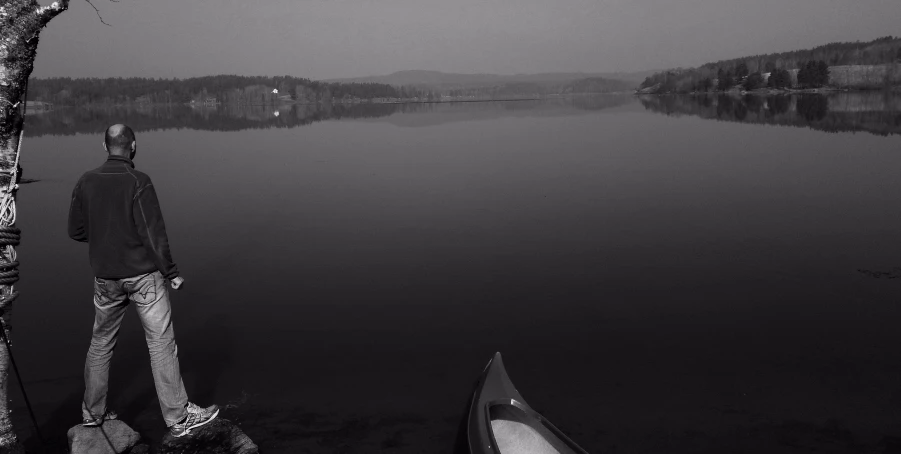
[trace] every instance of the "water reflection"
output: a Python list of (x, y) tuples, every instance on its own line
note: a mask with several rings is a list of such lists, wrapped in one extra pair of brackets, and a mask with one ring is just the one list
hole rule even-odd
[[(425, 126), (450, 122), (510, 116), (553, 115), (573, 115), (620, 106), (635, 102), (631, 95), (603, 95), (553, 99), (504, 102), (468, 102), (446, 103), (298, 105), (287, 105), (274, 109), (270, 106), (221, 105), (212, 107), (180, 105), (95, 106), (88, 108), (63, 107), (26, 116), (25, 136), (89, 134), (101, 133), (113, 122), (127, 123), (137, 131), (145, 131), (183, 128), (220, 131), (271, 128), (291, 128), (328, 120), (351, 119), (384, 119), (400, 126)], [(411, 116), (401, 114), (416, 114), (416, 121), (411, 121)]]
[(354, 118), (370, 118), (391, 115), (396, 109), (396, 105), (382, 104), (365, 105), (331, 105), (327, 106), (289, 105), (276, 110), (268, 106), (248, 106), (224, 105), (212, 107), (179, 105), (94, 106), (88, 108), (59, 108), (49, 112), (26, 116), (25, 135), (32, 137), (47, 135), (67, 135), (104, 132), (111, 121), (125, 123), (137, 131), (146, 131), (183, 128), (222, 131), (269, 128), (287, 128), (305, 125), (329, 119)]
[(850, 132), (863, 131), (880, 135), (901, 134), (901, 95), (878, 92), (861, 93), (809, 94), (764, 96), (756, 95), (644, 96), (639, 100), (647, 110), (668, 115), (691, 115), (707, 119), (776, 125), (805, 127), (828, 132)]

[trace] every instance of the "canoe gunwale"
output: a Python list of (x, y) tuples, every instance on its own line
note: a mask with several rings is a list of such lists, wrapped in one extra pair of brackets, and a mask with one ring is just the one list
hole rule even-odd
[[(504, 368), (500, 353), (496, 353), (495, 357), (486, 365), (472, 395), (467, 418), (467, 440), (470, 454), (501, 454), (494, 433), (491, 423), (491, 411), (492, 407), (510, 406), (522, 412), (528, 420), (522, 422), (540, 432), (544, 429), (556, 438), (562, 446), (553, 440), (545, 440), (564, 454), (589, 454), (573, 441), (547, 419), (528, 405), (515, 389)], [(497, 367), (499, 375), (494, 378), (505, 383), (509, 388), (505, 389), (502, 397), (496, 396), (484, 399), (483, 392), (493, 367)], [(489, 445), (485, 446), (479, 441), (488, 441)], [(541, 428), (534, 427), (537, 423)]]

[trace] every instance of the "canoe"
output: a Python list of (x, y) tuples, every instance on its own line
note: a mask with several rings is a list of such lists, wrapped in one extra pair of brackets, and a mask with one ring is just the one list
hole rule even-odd
[(571, 440), (545, 418), (530, 407), (515, 388), (504, 367), (499, 351), (489, 362), (476, 384), (458, 435), (457, 453), (482, 454), (588, 454), (584, 450)]

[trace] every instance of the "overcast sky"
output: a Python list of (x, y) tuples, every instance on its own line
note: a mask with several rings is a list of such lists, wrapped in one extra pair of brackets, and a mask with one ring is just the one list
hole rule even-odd
[(809, 47), (836, 41), (870, 40), (881, 36), (901, 34), (901, 0), (242, 0), (122, 0), (117, 3), (93, 0), (110, 27), (101, 24), (90, 5), (82, 0), (71, 0), (70, 10), (54, 19), (41, 34), (34, 76), (105, 77), (109, 76), (184, 77), (218, 74), (265, 75), (290, 75), (318, 79), (388, 74), (397, 70), (420, 69), (467, 73), (503, 73), (632, 71), (696, 65), (719, 59)]

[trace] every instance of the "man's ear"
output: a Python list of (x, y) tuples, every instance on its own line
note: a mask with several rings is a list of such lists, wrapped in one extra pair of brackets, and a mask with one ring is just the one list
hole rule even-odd
[(109, 153), (109, 151), (105, 142), (106, 141), (102, 142), (103, 147), (106, 152)]

